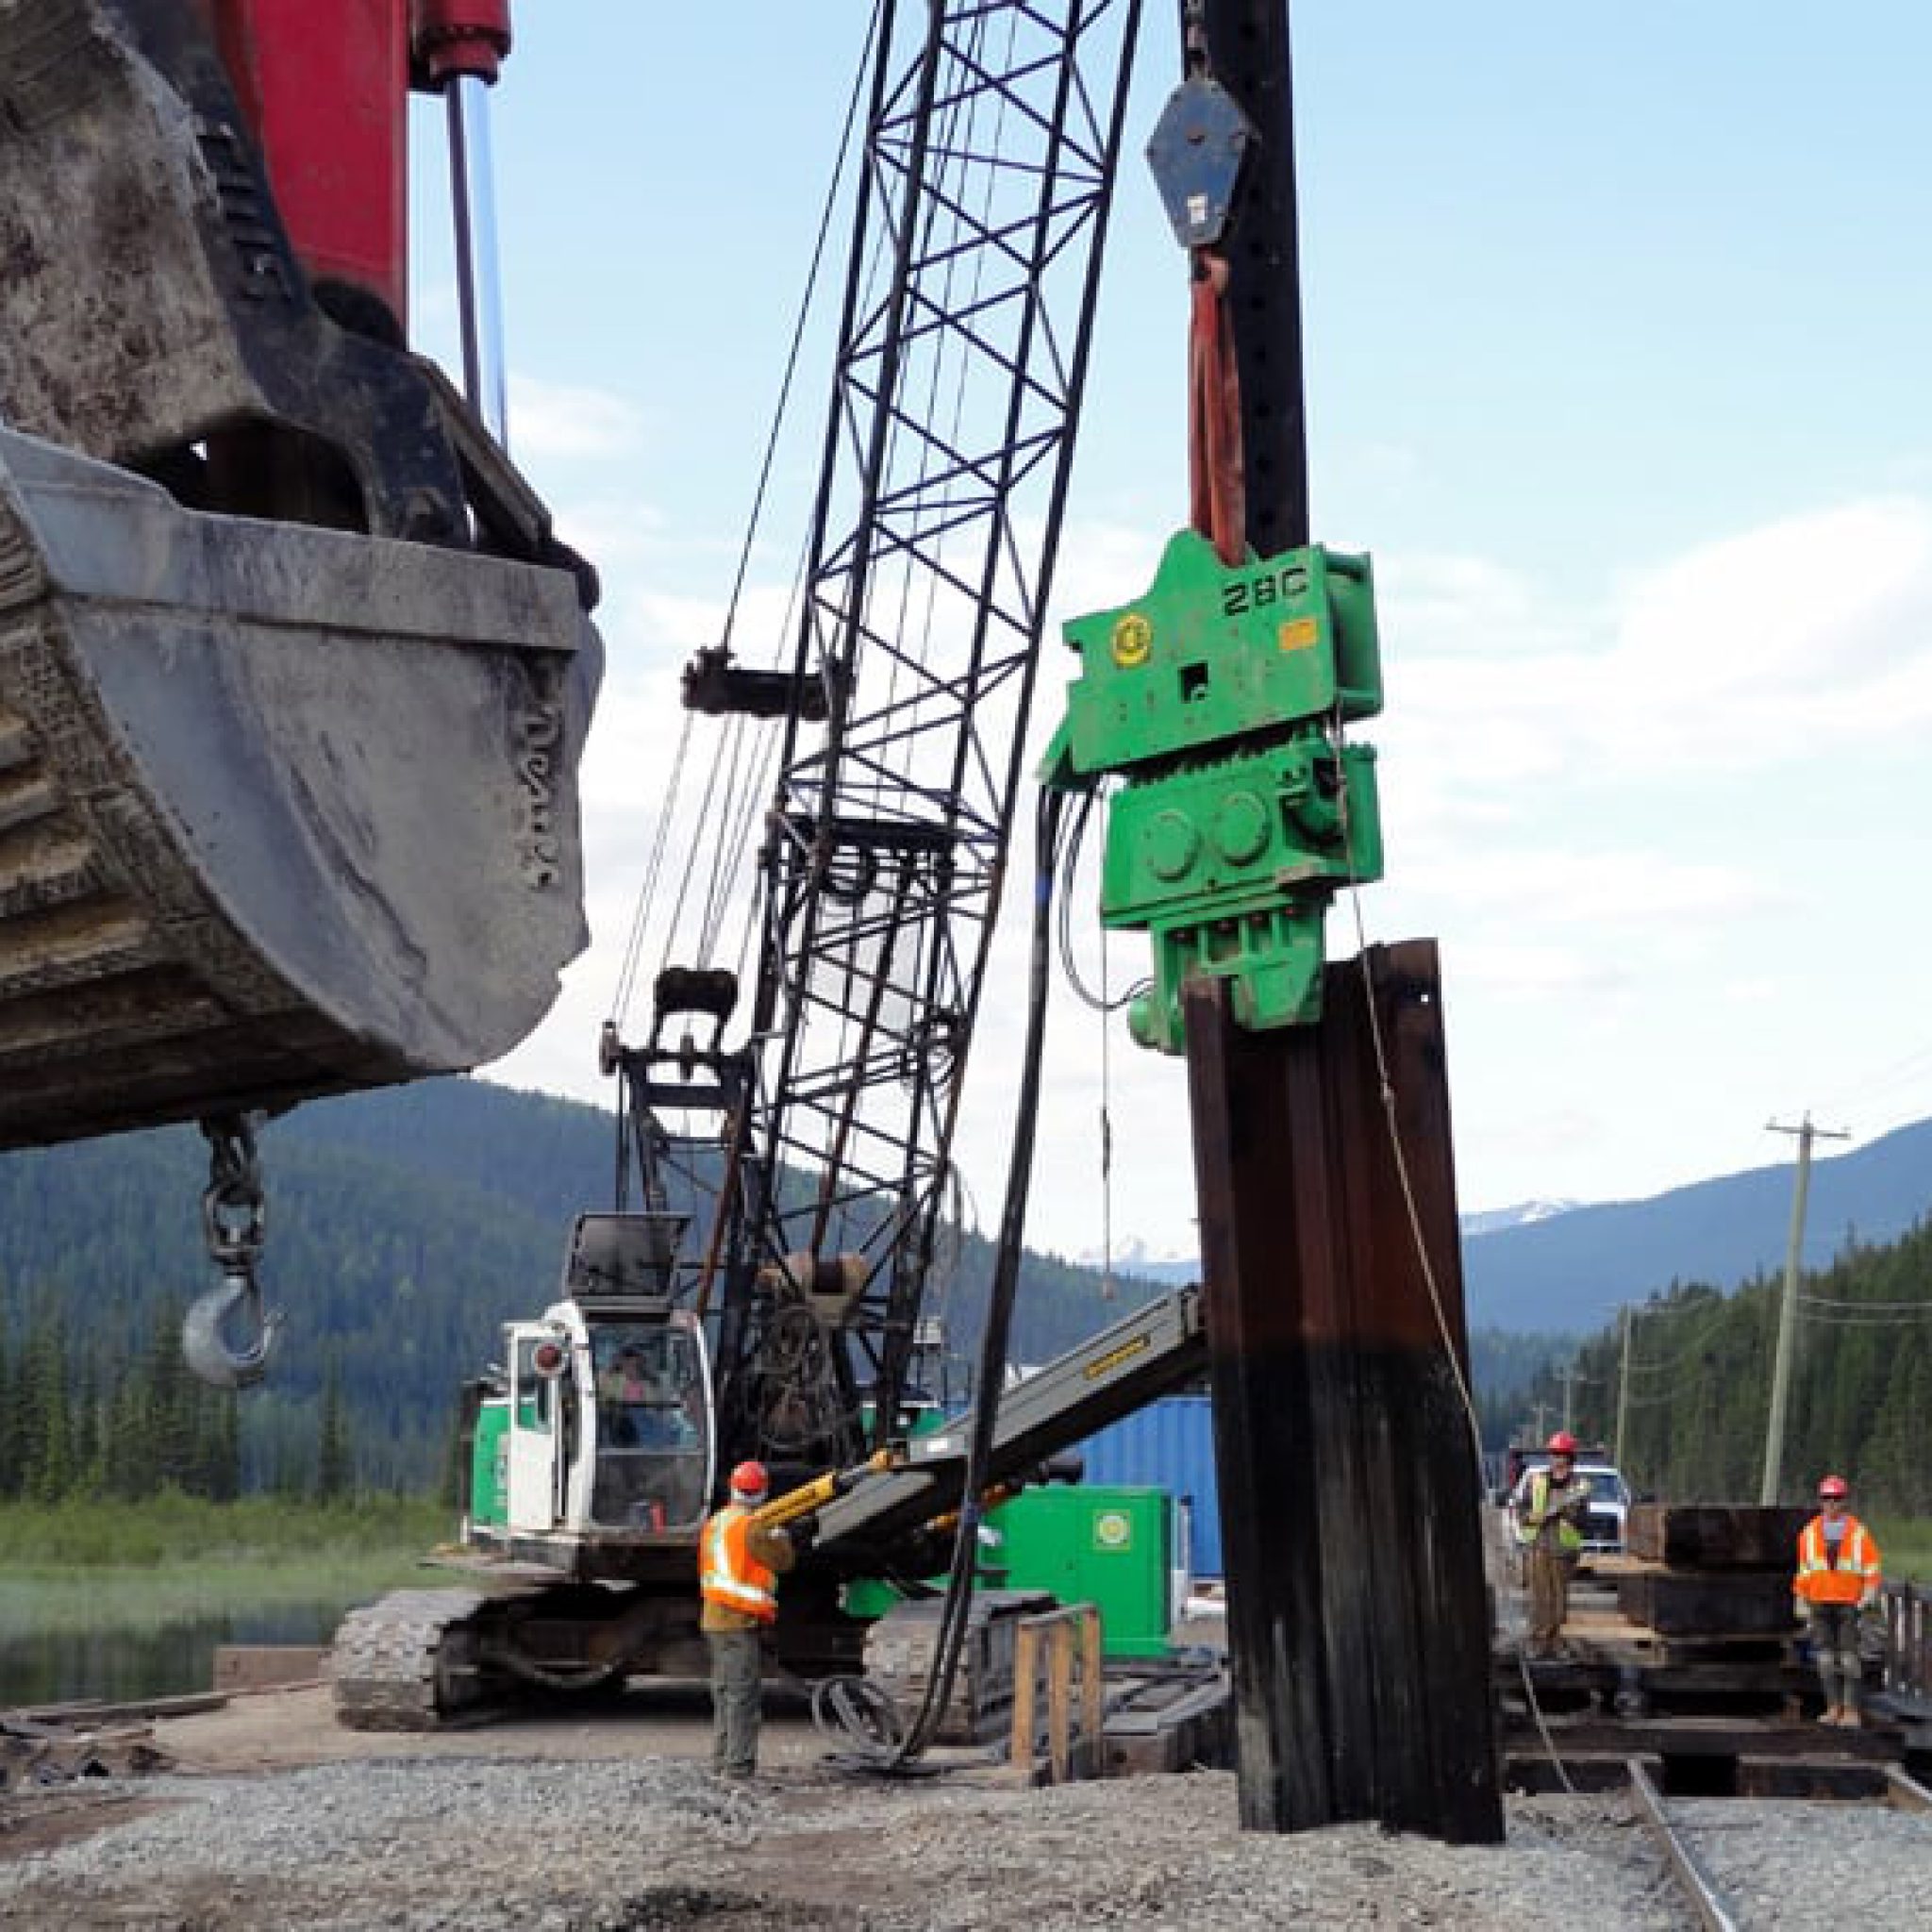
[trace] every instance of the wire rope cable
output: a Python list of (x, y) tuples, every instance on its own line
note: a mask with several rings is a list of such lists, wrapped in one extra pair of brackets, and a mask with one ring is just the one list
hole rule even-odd
[[(776, 399), (724, 618), (720, 643), (727, 652), (733, 639), (752, 554), (768, 495), (784, 425), (788, 416), (806, 336), (824, 263), (825, 250), (853, 144), (865, 82), (881, 23), (883, 0), (874, 1), (846, 103), (832, 173), (822, 204), (803, 291), (795, 314)], [(711, 869), (706, 891), (698, 943), (700, 960), (708, 962), (717, 944), (730, 878), (736, 874), (728, 810), (724, 832), (710, 841)], [(749, 735), (742, 717), (736, 717), (720, 759), (728, 765), (724, 790), (726, 800), (737, 798), (741, 760)], [(699, 823), (711, 824), (709, 787)]]
[(656, 892), (674, 820), (683, 769), (692, 731), (693, 713), (685, 712), (670, 774), (665, 789), (644, 878), (641, 885), (621, 965), (611, 1016), (621, 1029), (629, 1009)]
[[(880, 27), (884, 0), (874, 0), (847, 102), (829, 182), (824, 192), (803, 290), (796, 309), (777, 396), (774, 408), (723, 621), (721, 643), (727, 651), (733, 638), (757, 535), (761, 522), (824, 262), (824, 252), (849, 156), (871, 51)], [(644, 878), (638, 895), (620, 969), (613, 1015), (621, 1028), (633, 1000), (677, 808), (694, 714), (686, 709)], [(744, 720), (735, 718), (724, 747), (714, 753), (705, 804), (699, 814), (699, 835), (689, 841), (676, 905), (668, 920), (662, 963), (670, 961), (712, 794), (721, 759), (728, 756), (735, 774)], [(718, 915), (713, 909), (717, 862), (714, 858), (713, 885), (698, 951), (699, 964), (708, 961), (715, 946)]]
[[(1337, 791), (1342, 847), (1350, 867), (1348, 900), (1357, 938), (1358, 965), (1385, 1126), (1411, 1241), (1448, 1364), (1470, 1427), (1479, 1491), (1484, 1454), (1480, 1415), (1457, 1349), (1423, 1226), (1397, 1110), (1397, 1097), (1389, 1066), (1376, 1002), (1365, 917), (1362, 910), (1360, 879), (1355, 874), (1349, 810), (1349, 788), (1344, 778)], [(1576, 1790), (1547, 1724), (1525, 1657), (1519, 1645), (1517, 1662), (1527, 1703), (1546, 1754), (1565, 1791), (1574, 1796)], [(1339, 706), (1333, 719), (1332, 741), (1339, 767), (1345, 738)]]
[(1008, 1167), (986, 1321), (982, 1331), (976, 1393), (951, 1559), (924, 1693), (918, 1712), (896, 1744), (887, 1748), (868, 1740), (864, 1724), (852, 1735), (856, 1767), (893, 1774), (912, 1770), (936, 1735), (951, 1697), (971, 1621), (973, 1582), (1021, 1264), (1041, 1083), (1052, 958), (1052, 904), (1064, 794), (1042, 789), (1036, 812), (1036, 866), (1025, 1031)]

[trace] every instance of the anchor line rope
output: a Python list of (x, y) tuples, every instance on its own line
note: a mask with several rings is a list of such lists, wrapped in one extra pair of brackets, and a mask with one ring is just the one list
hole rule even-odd
[[(916, 732), (878, 738), (882, 722), (940, 686), (947, 640), (940, 635), (942, 538), (933, 558), (923, 560), (911, 546), (890, 558), (874, 544), (853, 610), (846, 692), (871, 687), (878, 672), (861, 675), (861, 663), (885, 658), (883, 697), (846, 720), (846, 751), (824, 802), (829, 810), (863, 803), (878, 817), (895, 816), (918, 793), (921, 746)], [(946, 454), (959, 447), (973, 358), (971, 337), (956, 325), (909, 334), (898, 364), (897, 393), (883, 387), (873, 400), (889, 424), (878, 476), (888, 486), (907, 464), (913, 475), (896, 487), (924, 497)], [(975, 165), (982, 93), (974, 89), (942, 108), (930, 151), (941, 159), (927, 180), (910, 184), (918, 227), (911, 258), (926, 267), (944, 259), (935, 304), (940, 316), (955, 314), (963, 255), (972, 258), (971, 314), (986, 271), (987, 250), (974, 247), (965, 199)], [(861, 1050), (867, 1027), (854, 1008), (864, 989), (904, 995), (926, 984), (942, 937), (924, 917), (907, 923), (910, 948), (887, 951), (873, 967), (850, 958), (841, 968), (841, 1017), (833, 1051), (839, 1063), (851, 1063)], [(973, 67), (987, 58), (983, 18), (956, 52)], [(988, 228), (998, 170), (987, 167), (978, 226)], [(874, 275), (887, 258), (885, 231), (874, 247)], [(1007, 64), (1010, 67), (1016, 24), (1009, 16)], [(942, 393), (951, 383), (950, 420)]]
[[(1459, 1357), (1423, 1226), (1397, 1112), (1397, 1094), (1391, 1074), (1368, 955), (1369, 940), (1361, 905), (1360, 881), (1354, 869), (1346, 779), (1337, 789), (1344, 853), (1350, 867), (1348, 898), (1357, 943), (1357, 964), (1362, 981), (1382, 1111), (1410, 1237), (1452, 1374), (1471, 1432), (1479, 1473), (1483, 1452), (1479, 1411)], [(1339, 759), (1343, 735), (1339, 708), (1334, 720), (1334, 737)]]
[[(728, 651), (788, 411), (840, 190), (853, 144), (853, 135), (873, 44), (880, 25), (880, 7), (875, 0), (855, 73), (787, 356), (723, 622), (721, 643)], [(631, 1004), (680, 793), (680, 783), (694, 716), (687, 709), (651, 853), (620, 970), (614, 1015), (621, 1026)], [(714, 943), (727, 881), (721, 886), (720, 873), (734, 866), (729, 837), (716, 842), (700, 951), (708, 958)], [(675, 908), (668, 923), (663, 961), (668, 965), (701, 839), (692, 838)], [(713, 755), (701, 825), (708, 820), (708, 802), (727, 750), (723, 747)], [(741, 754), (741, 719), (726, 737), (734, 784)]]
[[(724, 620), (724, 643), (728, 645), (778, 447), (778, 432), (790, 408), (808, 323), (842, 182), (854, 145), (852, 138), (881, 20), (881, 8), (875, 3), (846, 98), (846, 113), (839, 133), (839, 154), (821, 208), (803, 295), (794, 325), (758, 485)], [(735, 802), (724, 813), (724, 826), (715, 845), (697, 946), (701, 959), (709, 961), (719, 947), (726, 912), (743, 865), (776, 752), (767, 737), (753, 755), (747, 775), (740, 785), (741, 742), (732, 742), (732, 773), (724, 797)], [(784, 638), (791, 636), (806, 582), (809, 539), (803, 542), (772, 658), (778, 661)], [(755, 919), (741, 924), (735, 972), (743, 976)]]
[(621, 1026), (629, 1009), (654, 902), (680, 791), (682, 773), (691, 735), (694, 713), (685, 712), (671, 772), (665, 789), (644, 878), (638, 895), (619, 974), (611, 1016)]
[[(1357, 941), (1357, 958), (1378, 1080), (1383, 1115), (1410, 1236), (1452, 1374), (1470, 1427), (1479, 1486), (1484, 1450), (1479, 1412), (1457, 1349), (1424, 1230), (1399, 1122), (1396, 1092), (1390, 1071), (1368, 955), (1369, 940), (1361, 901), (1361, 879), (1356, 874), (1349, 812), (1349, 789), (1344, 776), (1338, 786), (1338, 803), (1344, 855), (1349, 865), (1349, 905)], [(1575, 1795), (1575, 1788), (1550, 1731), (1520, 1645), (1516, 1660), (1528, 1706), (1545, 1752), (1566, 1793)], [(1340, 755), (1347, 740), (1339, 702), (1332, 718), (1332, 736), (1341, 773)]]
[(773, 471), (781, 429), (788, 408), (841, 185), (852, 149), (854, 130), (874, 44), (880, 24), (880, 7), (874, 4), (857, 65), (837, 147), (834, 169), (824, 199), (804, 290), (795, 317), (781, 381), (727, 606), (722, 641), (728, 646)]

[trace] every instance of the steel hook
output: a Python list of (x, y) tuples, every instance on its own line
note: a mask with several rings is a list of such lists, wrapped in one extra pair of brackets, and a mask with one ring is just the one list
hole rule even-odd
[[(220, 1287), (198, 1298), (186, 1312), (182, 1332), (182, 1355), (188, 1366), (200, 1379), (215, 1387), (236, 1389), (251, 1385), (263, 1377), (280, 1328), (281, 1312), (264, 1308), (259, 1286), (250, 1274), (230, 1270)], [(226, 1330), (231, 1319), (244, 1314), (250, 1334), (239, 1346), (228, 1340)]]

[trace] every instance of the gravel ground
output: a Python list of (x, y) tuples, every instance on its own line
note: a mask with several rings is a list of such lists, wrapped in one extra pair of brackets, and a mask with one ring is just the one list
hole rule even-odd
[(1689, 1841), (1699, 1863), (1742, 1924), (1751, 1928), (1807, 1928), (1859, 1925), (1876, 1928), (1932, 1928), (1932, 1816), (1868, 1806), (1825, 1806), (1793, 1801), (1674, 1800), (1668, 1805), (1672, 1822)]
[[(1091, 1927), (1433, 1926), (1534, 1932), (1588, 1923), (1591, 1932), (1672, 1932), (1690, 1924), (1646, 1839), (1618, 1800), (1512, 1798), (1506, 1847), (1456, 1848), (1355, 1825), (1285, 1838), (1240, 1832), (1232, 1774), (1141, 1778), (1029, 1792), (937, 1781), (887, 1785), (850, 1782), (815, 1768), (784, 1768), (753, 1787), (722, 1786), (697, 1764), (661, 1757), (590, 1762), (397, 1757), (245, 1775), (149, 1777), (98, 1793), (108, 1829), (9, 1858), (8, 1839), (31, 1836), (33, 1792), (0, 1801), (0, 1924), (212, 1932), (299, 1925), (309, 1931), (625, 1932), (661, 1926), (841, 1928), (841, 1932), (1074, 1932)], [(1922, 1922), (1881, 1914), (1858, 1922), (1893, 1926)]]

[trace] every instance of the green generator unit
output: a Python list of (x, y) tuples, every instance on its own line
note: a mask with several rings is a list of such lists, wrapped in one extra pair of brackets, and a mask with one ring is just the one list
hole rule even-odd
[(1001, 1585), (1009, 1590), (1047, 1590), (1063, 1602), (1091, 1601), (1101, 1609), (1104, 1655), (1123, 1658), (1164, 1656), (1170, 1651), (1173, 1527), (1173, 1499), (1166, 1490), (1150, 1487), (1057, 1485), (1027, 1490), (990, 1514), (989, 1523), (1002, 1537), (984, 1567), (1002, 1569)]

